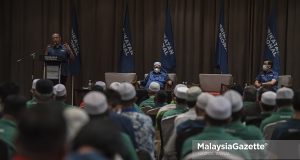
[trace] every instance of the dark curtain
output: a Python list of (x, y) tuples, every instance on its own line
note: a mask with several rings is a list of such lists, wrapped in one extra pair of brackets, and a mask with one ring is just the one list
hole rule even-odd
[[(104, 80), (104, 72), (117, 71), (118, 67), (118, 60), (121, 48), (121, 32), (124, 8), (126, 1), (129, 5), (130, 24), (136, 63), (136, 71), (140, 79), (151, 69), (154, 61), (159, 60), (163, 37), (164, 19), (166, 0), (76, 0), (76, 6), (78, 11), (82, 67), (79, 75), (75, 76), (75, 89), (88, 84), (89, 79), (94, 80)], [(297, 62), (300, 58), (299, 50), (300, 34), (300, 1), (294, 0), (225, 0), (225, 28), (227, 37), (229, 68), (234, 77), (234, 81), (240, 84), (253, 82), (256, 75), (261, 68), (265, 43), (267, 20), (273, 6), (277, 11), (277, 22), (278, 40), (281, 57), (281, 74), (292, 74), (294, 81), (294, 88), (300, 88), (300, 74), (298, 70), (300, 66)], [(62, 34), (64, 42), (69, 42), (71, 24), (70, 9), (71, 0), (0, 0), (0, 81), (12, 80), (21, 85), (22, 93), (28, 93), (31, 85), (31, 75), (33, 70), (36, 78), (43, 77), (43, 65), (37, 58), (34, 62), (34, 70), (32, 66), (32, 59), (29, 54), (35, 52), (43, 55), (45, 47), (50, 41), (50, 37), (53, 32), (58, 32)], [(178, 82), (184, 81), (198, 83), (198, 73), (215, 73), (214, 66), (214, 60), (219, 12), (221, 0), (169, 0), (171, 11), (177, 66), (176, 71), (178, 78)], [(15, 62), (22, 57), (26, 58), (20, 62)], [(68, 79), (68, 89), (72, 79)]]

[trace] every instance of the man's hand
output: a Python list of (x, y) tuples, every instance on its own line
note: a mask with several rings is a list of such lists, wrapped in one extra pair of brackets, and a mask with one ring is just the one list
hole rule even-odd
[(69, 55), (71, 60), (74, 60), (75, 58), (75, 57), (72, 50), (71, 50), (70, 46), (66, 43), (65, 42), (63, 46), (68, 50), (67, 52)]

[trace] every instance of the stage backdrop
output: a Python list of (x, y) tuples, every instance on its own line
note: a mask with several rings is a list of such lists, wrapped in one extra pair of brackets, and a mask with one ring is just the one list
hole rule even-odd
[[(228, 49), (229, 72), (233, 74), (236, 83), (252, 82), (261, 68), (266, 36), (267, 20), (273, 5), (277, 12), (277, 36), (280, 49), (281, 69), (281, 74), (292, 74), (294, 78), (294, 88), (300, 88), (300, 62), (300, 56), (300, 1), (296, 0), (225, 0), (225, 27)], [(33, 52), (43, 54), (46, 46), (50, 41), (50, 37), (53, 32), (61, 33), (65, 42), (69, 42), (71, 22), (71, 0), (0, 0), (0, 7), (0, 81), (12, 80), (21, 85), (23, 93), (28, 93), (31, 85), (31, 59), (28, 55)], [(170, 5), (174, 37), (174, 44), (176, 55), (176, 71), (179, 82), (185, 81), (198, 83), (198, 73), (214, 73), (214, 56), (216, 45), (217, 29), (221, 0), (170, 0)], [(125, 4), (125, 0), (77, 0), (76, 5), (78, 12), (78, 17), (81, 53), (81, 73), (75, 77), (75, 86), (80, 87), (87, 84), (89, 79), (94, 80), (104, 80), (104, 72), (118, 71), (118, 60), (122, 45), (121, 33)], [(135, 68), (139, 78), (143, 78), (143, 74), (152, 69), (153, 62), (159, 59), (163, 38), (166, 0), (128, 0), (130, 25), (133, 49), (135, 56)], [(36, 77), (42, 77), (42, 62), (35, 61), (34, 73)], [(17, 63), (16, 59), (26, 57), (24, 61)]]

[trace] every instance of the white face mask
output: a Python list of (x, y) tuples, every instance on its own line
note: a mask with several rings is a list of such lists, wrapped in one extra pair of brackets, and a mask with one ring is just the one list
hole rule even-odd
[(160, 69), (159, 68), (155, 68), (154, 71), (155, 73), (159, 73), (160, 71)]
[(262, 67), (263, 71), (267, 71), (269, 69), (268, 65), (263, 65), (263, 69)]

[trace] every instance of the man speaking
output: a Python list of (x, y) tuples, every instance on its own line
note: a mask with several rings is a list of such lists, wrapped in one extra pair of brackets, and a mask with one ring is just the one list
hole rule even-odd
[(263, 64), (262, 70), (256, 78), (255, 85), (256, 88), (266, 88), (272, 91), (275, 91), (275, 93), (277, 89), (278, 77), (278, 73), (272, 70), (273, 65), (272, 61), (268, 60), (265, 60)]
[[(69, 60), (74, 60), (74, 55), (70, 47), (67, 43), (63, 44), (62, 43), (60, 34), (56, 33), (55, 33), (51, 35), (52, 41), (52, 43), (47, 46), (45, 53), (45, 55), (53, 56), (57, 56), (61, 58), (63, 61), (61, 65), (61, 78), (60, 76), (61, 84), (65, 85), (67, 80), (67, 76), (69, 75), (69, 68), (68, 63), (69, 65)], [(56, 85), (57, 83), (56, 81), (56, 83), (54, 82)]]

